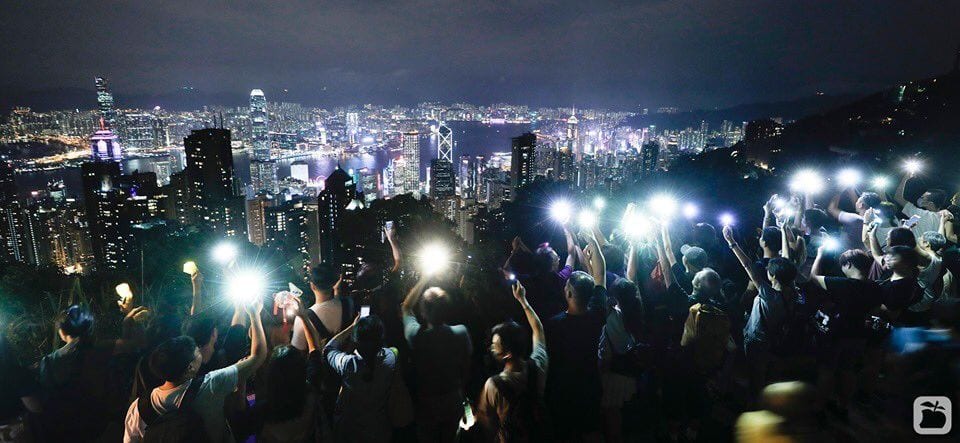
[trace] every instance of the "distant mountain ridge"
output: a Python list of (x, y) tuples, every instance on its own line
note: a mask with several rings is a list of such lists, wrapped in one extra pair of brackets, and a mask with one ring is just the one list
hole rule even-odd
[[(224, 93), (209, 93), (190, 88), (183, 88), (160, 94), (136, 94), (130, 95), (115, 93), (115, 102), (120, 109), (153, 109), (156, 105), (169, 110), (180, 111), (200, 109), (204, 106), (246, 106), (248, 97), (242, 94)], [(38, 112), (57, 110), (84, 109), (93, 109), (97, 107), (95, 91), (76, 87), (66, 87), (31, 91), (18, 94), (0, 95), (0, 112), (5, 114), (16, 106), (26, 106)]]

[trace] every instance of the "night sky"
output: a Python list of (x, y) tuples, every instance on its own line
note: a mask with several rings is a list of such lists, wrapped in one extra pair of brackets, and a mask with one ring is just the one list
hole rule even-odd
[(251, 88), (262, 87), (273, 101), (284, 87), (289, 90), (287, 98), (311, 104), (374, 103), (411, 103), (428, 100), (517, 103), (558, 106), (603, 106), (633, 110), (637, 106), (711, 107), (795, 98), (823, 91), (829, 94), (872, 91), (906, 79), (922, 78), (947, 71), (960, 39), (960, 1), (844, 0), (754, 1), (716, 0), (648, 1), (431, 1), (275, 1), (271, 2), (7, 0), (0, 15), (0, 88), (7, 93), (66, 87), (93, 88), (93, 76), (106, 75), (118, 94), (163, 94), (186, 84), (210, 93), (248, 94)]

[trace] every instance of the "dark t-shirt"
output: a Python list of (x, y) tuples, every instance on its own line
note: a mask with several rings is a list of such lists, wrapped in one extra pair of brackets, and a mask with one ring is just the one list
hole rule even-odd
[(517, 277), (525, 287), (528, 301), (541, 318), (549, 318), (561, 312), (566, 307), (566, 301), (564, 297), (563, 288), (573, 271), (570, 266), (565, 266), (557, 272), (550, 272), (543, 274), (529, 276), (521, 275)]
[(826, 298), (832, 305), (830, 326), (831, 330), (837, 337), (852, 338), (864, 337), (866, 333), (865, 322), (870, 312), (880, 306), (883, 302), (880, 286), (876, 282), (869, 280), (860, 280), (842, 277), (825, 277)]
[(883, 303), (890, 311), (901, 311), (917, 302), (921, 299), (922, 292), (917, 282), (916, 278), (904, 278), (896, 280), (885, 280), (879, 283)]
[(676, 262), (671, 268), (675, 280), (682, 290), (689, 294), (693, 292), (692, 285), (694, 274), (687, 273), (685, 266), (680, 262)]
[(22, 403), (21, 398), (38, 394), (39, 389), (38, 385), (34, 377), (28, 370), (17, 365), (13, 362), (2, 362), (2, 374), (0, 374), (0, 424), (8, 422), (19, 416), (25, 411)]
[[(547, 400), (553, 399), (573, 406), (580, 402), (599, 402), (600, 388), (600, 381), (598, 365), (598, 349), (605, 320), (603, 313), (598, 308), (581, 315), (571, 315), (566, 312), (561, 312), (544, 323), (550, 366), (548, 373), (546, 392)], [(596, 297), (606, 299), (606, 289), (598, 287)], [(574, 407), (586, 407), (585, 404)]]

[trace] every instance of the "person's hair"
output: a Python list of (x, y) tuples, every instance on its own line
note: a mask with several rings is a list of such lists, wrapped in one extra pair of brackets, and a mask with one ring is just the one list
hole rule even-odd
[(838, 264), (842, 267), (849, 265), (858, 270), (863, 276), (867, 276), (874, 261), (874, 259), (869, 254), (862, 250), (858, 249), (852, 249), (841, 253), (838, 259)]
[(928, 199), (930, 201), (935, 205), (938, 210), (943, 208), (946, 204), (948, 196), (945, 190), (937, 188), (932, 189), (928, 189), (926, 192), (929, 194)]
[(922, 234), (922, 239), (928, 244), (930, 249), (935, 252), (939, 252), (941, 250), (945, 247), (947, 242), (945, 236), (939, 232), (931, 231), (927, 231)]
[(530, 351), (529, 337), (520, 325), (514, 321), (510, 320), (496, 325), (492, 328), (491, 337), (495, 335), (500, 337), (501, 350), (505, 353), (511, 353), (516, 360), (524, 360)]
[(761, 238), (763, 239), (765, 246), (775, 252), (779, 252), (782, 248), (782, 231), (777, 227), (770, 226), (763, 229), (761, 233)]
[(179, 316), (171, 314), (162, 314), (151, 318), (145, 332), (146, 344), (146, 349), (153, 349), (160, 344), (172, 338), (179, 336), (182, 329), (182, 325)]
[(554, 261), (554, 257), (558, 254), (548, 245), (542, 245), (536, 249), (532, 262), (533, 268), (535, 274), (544, 274), (550, 271)]
[(622, 249), (619, 247), (610, 243), (606, 243), (601, 249), (606, 264), (606, 268), (608, 271), (618, 275), (623, 273), (625, 269), (625, 255)]
[(699, 302), (703, 303), (712, 301), (718, 304), (722, 303), (722, 281), (718, 273), (714, 270), (710, 268), (704, 268), (695, 274), (692, 280), (693, 297)]
[(250, 341), (247, 327), (243, 325), (232, 325), (226, 332), (222, 340), (222, 355), (226, 364), (233, 364), (245, 357), (249, 354)]
[(860, 199), (866, 207), (871, 208), (877, 208), (881, 205), (882, 201), (881, 197), (877, 193), (868, 191), (861, 194)]
[(818, 208), (812, 208), (804, 210), (803, 215), (806, 225), (813, 230), (817, 230), (827, 225), (830, 219), (826, 212)]
[(919, 257), (916, 251), (913, 247), (903, 246), (891, 246), (887, 252), (889, 255), (897, 257), (900, 261), (904, 262), (904, 266), (914, 270), (918, 265), (919, 261)]
[(876, 210), (880, 216), (884, 221), (892, 224), (896, 224), (896, 215), (898, 211), (897, 207), (891, 202), (883, 201)]
[(691, 228), (690, 239), (690, 244), (702, 247), (706, 249), (715, 245), (717, 241), (717, 233), (715, 227), (707, 223), (698, 223)]
[(194, 361), (197, 346), (193, 339), (188, 336), (178, 336), (164, 342), (159, 345), (150, 355), (149, 364), (150, 370), (158, 377), (165, 381), (169, 381), (174, 382), (181, 381), (188, 370), (190, 365)]
[(290, 345), (275, 347), (269, 359), (267, 370), (266, 389), (267, 420), (274, 422), (281, 422), (293, 419), (300, 416), (306, 401), (307, 386), (306, 385), (307, 361), (303, 353)]
[(902, 227), (898, 227), (889, 231), (888, 236), (887, 243), (887, 247), (902, 246), (913, 248), (917, 246), (915, 234), (908, 228)]
[(216, 319), (209, 315), (198, 315), (188, 319), (187, 323), (184, 327), (183, 335), (191, 337), (198, 347), (203, 347), (209, 344), (212, 338), (213, 332), (217, 328), (217, 323)]
[(365, 381), (369, 382), (373, 379), (374, 371), (382, 359), (382, 355), (384, 336), (384, 326), (381, 320), (375, 315), (369, 315), (358, 320), (357, 325), (353, 332), (357, 353), (362, 357), (365, 364), (364, 370), (361, 374), (361, 378)]
[(449, 295), (442, 289), (438, 287), (430, 287), (424, 291), (420, 302), (425, 320), (432, 325), (438, 325), (446, 322), (450, 301)]
[(94, 322), (94, 318), (87, 308), (79, 305), (72, 305), (60, 313), (57, 322), (58, 328), (66, 335), (75, 338), (83, 338), (87, 337), (91, 334)]
[(771, 259), (770, 259), (767, 265), (767, 272), (771, 275), (775, 277), (777, 281), (783, 286), (792, 286), (797, 276), (798, 271), (793, 262), (781, 257), (776, 257)]
[(333, 265), (326, 263), (321, 263), (311, 268), (310, 273), (310, 281), (319, 291), (330, 291), (339, 279), (339, 272)]
[(637, 284), (630, 280), (625, 278), (617, 278), (608, 289), (608, 294), (611, 298), (615, 299), (619, 307), (626, 326), (629, 331), (636, 334), (641, 332), (643, 328), (643, 322), (645, 311), (642, 297)]
[(595, 282), (591, 275), (582, 271), (574, 271), (571, 275), (568, 281), (571, 286), (576, 305), (581, 308), (585, 308), (588, 304), (594, 292)]

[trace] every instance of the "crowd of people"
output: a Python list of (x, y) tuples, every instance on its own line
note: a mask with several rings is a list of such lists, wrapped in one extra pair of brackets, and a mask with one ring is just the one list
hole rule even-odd
[[(96, 334), (95, 319), (86, 305), (67, 306), (55, 326), (61, 346), (38, 362), (21, 362), (6, 337), (0, 337), (0, 441), (240, 442), (531, 441), (834, 441), (910, 438), (912, 398), (923, 393), (960, 398), (960, 299), (960, 254), (955, 223), (960, 213), (960, 196), (930, 187), (914, 203), (905, 198), (908, 173), (892, 194), (843, 189), (823, 207), (804, 189), (757, 205), (758, 230), (751, 232), (746, 221), (719, 226), (651, 215), (648, 230), (616, 229), (608, 235), (597, 226), (561, 223), (566, 245), (560, 252), (546, 243), (530, 249), (519, 236), (511, 243), (504, 263), (486, 269), (463, 266), (432, 274), (412, 270), (393, 228), (384, 231), (393, 256), (383, 267), (365, 266), (350, 288), (342, 282), (341, 270), (329, 263), (311, 268), (307, 294), (274, 293), (228, 306), (199, 270), (191, 273), (192, 305), (144, 308), (130, 295), (117, 302), (123, 319), (119, 339)], [(864, 422), (874, 433), (861, 433)]]

